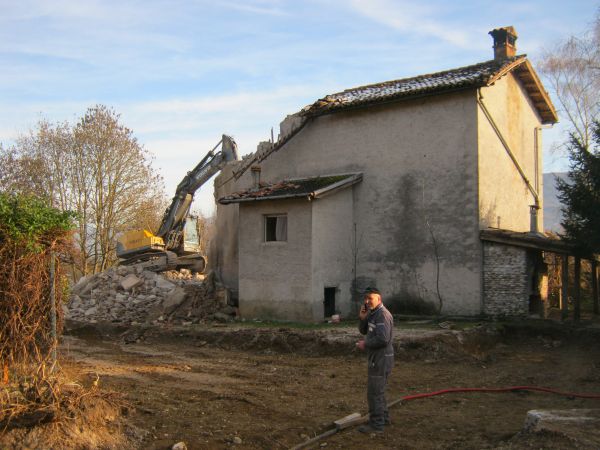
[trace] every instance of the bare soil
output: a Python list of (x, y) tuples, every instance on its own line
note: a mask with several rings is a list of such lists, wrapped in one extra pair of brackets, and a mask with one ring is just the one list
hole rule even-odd
[[(354, 412), (366, 413), (366, 357), (353, 348), (359, 335), (353, 324), (342, 324), (316, 329), (235, 324), (218, 325), (198, 325), (182, 328), (117, 328), (98, 326), (71, 326), (61, 345), (62, 369), (83, 384), (98, 380), (100, 388), (125, 393), (135, 411), (126, 418), (137, 430), (138, 449), (168, 449), (183, 440), (189, 449), (222, 449), (226, 448), (273, 449), (290, 448), (328, 429), (333, 421)], [(388, 402), (407, 395), (458, 387), (503, 387), (519, 385), (547, 386), (568, 392), (600, 392), (600, 335), (594, 327), (583, 330), (550, 325), (512, 324), (471, 324), (454, 331), (431, 324), (399, 322), (396, 327), (396, 365), (389, 382)], [(557, 433), (520, 434), (527, 411), (534, 409), (600, 408), (600, 401), (539, 393), (459, 393), (404, 402), (391, 408), (392, 422), (383, 435), (363, 435), (353, 427), (317, 443), (310, 448), (363, 449), (416, 448), (420, 449), (549, 448), (592, 448), (570, 436)]]

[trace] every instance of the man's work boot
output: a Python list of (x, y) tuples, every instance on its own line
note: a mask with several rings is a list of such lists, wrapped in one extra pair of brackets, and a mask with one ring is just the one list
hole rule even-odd
[(383, 428), (376, 428), (374, 427), (370, 424), (366, 424), (359, 427), (358, 426), (358, 431), (362, 433), (368, 434), (375, 433), (379, 434), (383, 433)]

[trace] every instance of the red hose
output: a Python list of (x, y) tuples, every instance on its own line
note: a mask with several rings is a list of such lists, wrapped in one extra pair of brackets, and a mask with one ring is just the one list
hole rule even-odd
[(544, 387), (528, 386), (510, 386), (512, 387), (494, 388), (452, 388), (426, 393), (415, 394), (402, 397), (400, 400), (405, 401), (422, 398), (432, 397), (449, 393), (470, 392), (498, 392), (521, 391), (535, 391), (546, 392), (570, 397), (585, 398), (600, 399), (600, 394), (576, 393), (566, 392)]
[[(451, 388), (432, 392), (409, 395), (400, 398), (386, 405), (391, 407), (400, 402), (405, 401), (436, 396), (449, 393), (472, 392), (500, 392), (523, 391), (535, 391), (551, 393), (571, 397), (600, 399), (600, 394), (578, 393), (565, 392), (550, 388), (533, 386), (510, 386), (512, 387), (494, 388)], [(340, 428), (333, 428), (320, 435), (314, 437), (292, 448), (292, 450), (300, 450), (326, 437), (328, 437), (340, 431)], [(362, 423), (368, 421), (368, 414), (362, 417)]]

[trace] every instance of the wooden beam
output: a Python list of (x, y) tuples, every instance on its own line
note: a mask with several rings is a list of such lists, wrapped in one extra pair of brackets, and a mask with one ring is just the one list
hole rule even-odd
[(591, 263), (591, 269), (592, 289), (593, 311), (594, 315), (600, 314), (600, 302), (598, 288), (599, 281), (598, 264), (594, 259)]
[(575, 256), (574, 263), (574, 314), (573, 318), (575, 322), (579, 322), (581, 317), (581, 259), (579, 256)]
[(353, 426), (357, 424), (364, 423), (368, 421), (368, 417), (364, 417), (359, 413), (353, 413), (349, 415), (335, 421), (334, 422), (335, 427), (340, 430)]
[(561, 295), (560, 299), (561, 313), (561, 318), (564, 322), (568, 317), (568, 263), (569, 265), (568, 259), (569, 259), (568, 255), (562, 255), (561, 262), (562, 262), (561, 267), (562, 267), (561, 274)]

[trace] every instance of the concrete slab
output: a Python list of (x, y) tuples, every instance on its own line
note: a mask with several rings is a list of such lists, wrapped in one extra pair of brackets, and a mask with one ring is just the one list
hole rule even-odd
[(128, 291), (136, 287), (140, 286), (144, 283), (143, 279), (139, 278), (135, 275), (134, 274), (130, 274), (121, 281), (121, 286), (124, 290)]
[(547, 432), (559, 434), (569, 439), (580, 448), (600, 448), (600, 409), (571, 409), (567, 410), (532, 410), (527, 413), (523, 432), (530, 433)]

